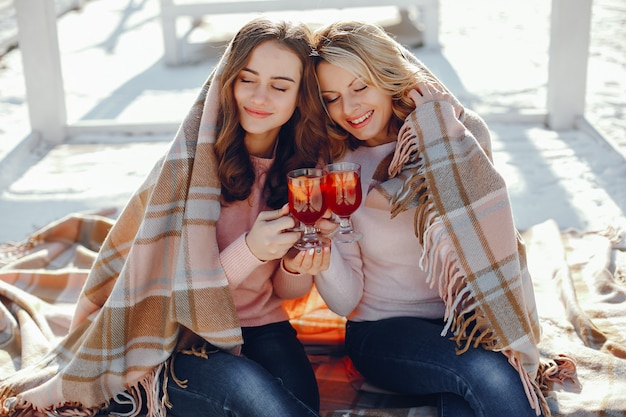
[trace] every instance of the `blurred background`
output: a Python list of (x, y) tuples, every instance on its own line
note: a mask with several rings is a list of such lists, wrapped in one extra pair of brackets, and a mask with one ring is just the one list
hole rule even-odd
[[(22, 239), (26, 233), (71, 210), (113, 206), (119, 209), (165, 149), (217, 60), (223, 46), (242, 24), (259, 13), (248, 12), (178, 19), (176, 31), (181, 38), (179, 56), (175, 65), (166, 59), (161, 3), (172, 0), (54, 0), (67, 122), (84, 126), (106, 123), (118, 127), (118, 134), (106, 134), (106, 130), (86, 129), (55, 145), (37, 142), (24, 145), (31, 132), (24, 79), (23, 57), (17, 41), (17, 26), (13, 0), (0, 0), (0, 229), (0, 241)], [(399, 7), (359, 7), (364, 3), (356, 0), (350, 8), (266, 12), (268, 16), (308, 22), (313, 27), (335, 19), (366, 20), (381, 24), (405, 44), (454, 92), (464, 105), (475, 110), (493, 127), (495, 139), (504, 135), (530, 137), (529, 129), (541, 128), (546, 110), (550, 48), (551, 0), (438, 0), (437, 47), (424, 45), (424, 36), (432, 24), (411, 7), (406, 13)], [(592, 5), (584, 116), (612, 149), (626, 156), (626, 0), (593, 0)], [(619, 184), (625, 182), (619, 162), (610, 174)], [(512, 186), (514, 199), (522, 202), (525, 197)], [(563, 225), (586, 226), (586, 222), (563, 221)], [(617, 197), (617, 207), (626, 205), (625, 195)], [(122, 132), (121, 125), (143, 126)], [(512, 132), (497, 131), (522, 124)], [(601, 147), (600, 142), (590, 142), (585, 147)], [(523, 224), (536, 220), (536, 216), (526, 220), (520, 215)], [(200, 0), (178, 0), (182, 5)], [(519, 154), (510, 154), (507, 159), (519, 159)], [(596, 179), (594, 186), (607, 187)], [(523, 160), (507, 164), (531, 163)]]

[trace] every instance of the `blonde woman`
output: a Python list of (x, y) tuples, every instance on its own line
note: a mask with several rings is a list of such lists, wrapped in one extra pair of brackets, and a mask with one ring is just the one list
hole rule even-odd
[(406, 394), (435, 395), (440, 416), (467, 417), (534, 416), (549, 412), (537, 381), (542, 377), (538, 351), (539, 331), (532, 285), (526, 266), (523, 246), (515, 229), (505, 184), (491, 163), (489, 131), (480, 117), (463, 107), (423, 64), (376, 25), (357, 22), (337, 22), (315, 31), (315, 61), (319, 87), (329, 116), (326, 121), (335, 160), (362, 164), (363, 205), (350, 217), (356, 228), (364, 234), (360, 242), (334, 244), (329, 269), (318, 273), (314, 282), (331, 310), (348, 318), (345, 343), (348, 354), (357, 370), (370, 382), (385, 389)]

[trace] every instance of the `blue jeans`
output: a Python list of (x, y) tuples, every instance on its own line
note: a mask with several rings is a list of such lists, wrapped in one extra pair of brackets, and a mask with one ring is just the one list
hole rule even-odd
[(319, 394), (314, 372), (302, 345), (297, 339), (295, 331), (287, 321), (251, 328), (242, 328), (244, 337), (243, 356), (236, 356), (223, 352), (211, 353), (208, 359), (182, 354), (177, 354), (174, 361), (174, 373), (178, 379), (187, 380), (187, 387), (183, 389), (169, 378), (167, 387), (169, 399), (173, 406), (170, 411), (173, 416), (180, 417), (236, 417), (258, 416), (263, 417), (319, 416)]
[(283, 385), (299, 399), (312, 409), (318, 411), (320, 406), (320, 397), (316, 377), (303, 345), (297, 338), (297, 333), (288, 321), (284, 321), (256, 327), (242, 327), (244, 343), (242, 349), (242, 355), (260, 364), (275, 377), (281, 380)]
[(437, 394), (438, 412), (439, 417), (536, 417), (535, 411), (531, 408), (518, 373), (503, 354), (479, 348), (472, 348), (460, 355), (456, 355), (456, 342), (440, 335), (443, 325), (442, 320), (428, 320), (411, 317), (398, 317), (378, 321), (366, 322), (348, 321), (346, 329), (346, 349), (355, 366), (367, 380), (382, 388), (400, 393), (414, 395)]
[[(244, 342), (242, 353), (246, 356), (237, 356), (221, 351), (210, 353), (208, 359), (186, 354), (174, 354), (172, 371), (177, 378), (186, 382), (186, 388), (180, 388), (170, 375), (167, 382), (167, 394), (172, 407), (167, 416), (185, 417), (319, 417), (319, 393), (314, 373), (303, 346), (296, 337), (296, 332), (287, 321), (256, 327), (242, 328)], [(123, 415), (131, 410), (129, 406), (112, 401), (106, 411), (112, 415)], [(146, 411), (146, 393), (140, 388), (144, 399), (142, 411)]]

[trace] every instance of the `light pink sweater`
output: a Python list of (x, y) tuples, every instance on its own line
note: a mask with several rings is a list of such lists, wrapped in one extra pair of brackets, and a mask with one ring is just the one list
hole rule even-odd
[[(426, 275), (418, 265), (422, 249), (413, 232), (415, 209), (408, 209), (391, 220), (389, 208), (383, 210), (367, 206), (367, 198), (364, 198), (362, 205), (351, 217), (354, 228), (363, 233), (363, 238), (357, 243), (333, 243), (330, 268), (315, 277), (316, 286), (331, 310), (354, 321), (367, 321), (399, 316), (410, 316), (428, 318), (444, 318), (444, 304), (435, 288), (431, 288), (426, 282)], [(396, 141), (374, 147), (361, 146), (354, 151), (348, 151), (342, 160), (361, 163), (362, 168), (362, 179), (363, 195), (365, 196), (376, 168), (382, 159), (395, 150)]]
[(238, 201), (222, 207), (217, 226), (217, 239), (220, 252), (220, 261), (227, 277), (242, 327), (257, 326), (289, 319), (282, 305), (283, 300), (297, 298), (307, 293), (311, 288), (313, 279), (311, 275), (291, 274), (281, 267), (280, 259), (266, 262), (261, 261), (252, 254), (245, 241), (246, 236), (261, 211), (270, 210), (261, 197), (267, 173), (274, 159), (251, 157), (256, 175), (256, 181), (249, 197), (244, 201)]

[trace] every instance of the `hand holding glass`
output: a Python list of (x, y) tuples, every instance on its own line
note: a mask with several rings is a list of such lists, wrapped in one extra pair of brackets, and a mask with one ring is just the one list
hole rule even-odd
[(327, 208), (326, 202), (324, 196), (325, 178), (325, 174), (322, 169), (312, 168), (302, 168), (291, 171), (287, 174), (288, 184), (288, 196), (290, 212), (292, 216), (304, 224), (304, 231), (302, 237), (295, 243), (294, 247), (301, 250), (320, 247), (328, 245), (327, 239), (320, 237), (316, 231), (315, 224), (323, 215)]
[(362, 238), (362, 234), (351, 227), (350, 216), (360, 206), (362, 199), (362, 192), (360, 176), (361, 168), (359, 164), (348, 162), (340, 162), (327, 165), (326, 168), (327, 175), (326, 184), (326, 200), (329, 209), (339, 217), (340, 222), (339, 226), (332, 236), (335, 241), (348, 243), (357, 241)]

